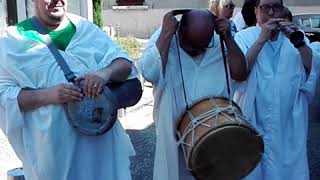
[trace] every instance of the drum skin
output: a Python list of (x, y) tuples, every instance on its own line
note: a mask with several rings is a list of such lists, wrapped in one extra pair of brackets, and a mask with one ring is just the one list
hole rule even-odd
[[(135, 78), (121, 82), (114, 82), (107, 84), (101, 94), (94, 98), (86, 97), (79, 102), (65, 104), (64, 107), (66, 114), (67, 118), (70, 123), (76, 130), (82, 134), (92, 136), (102, 135), (110, 130), (113, 126), (117, 119), (117, 109), (129, 107), (135, 105), (140, 99), (142, 95), (142, 89), (141, 84), (139, 79)], [(82, 89), (83, 83), (81, 82), (76, 85)]]
[(79, 102), (73, 103), (69, 103), (64, 106), (67, 117), (71, 125), (79, 132), (83, 134), (92, 136), (101, 135), (110, 130), (113, 126), (117, 118), (117, 110), (118, 104), (115, 97), (109, 88), (105, 86), (103, 93), (98, 96), (94, 98), (86, 97)]
[[(198, 180), (238, 180), (248, 175), (257, 165), (261, 160), (264, 150), (263, 140), (256, 130), (248, 123), (242, 115), (239, 107), (233, 102), (232, 103), (233, 111), (224, 111), (211, 117), (207, 117), (203, 122), (203, 124), (197, 126), (191, 131), (186, 134), (182, 146), (185, 155), (187, 166), (193, 175)], [(229, 107), (229, 100), (223, 97), (212, 97), (210, 98), (205, 98), (193, 104), (189, 112), (186, 112), (178, 122), (177, 129), (177, 134), (181, 137), (183, 136), (193, 118), (197, 117), (213, 109), (224, 108)]]

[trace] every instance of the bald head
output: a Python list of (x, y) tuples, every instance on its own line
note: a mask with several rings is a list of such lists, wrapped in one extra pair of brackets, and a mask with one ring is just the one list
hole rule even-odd
[(181, 46), (189, 55), (194, 56), (198, 55), (204, 52), (206, 47), (208, 47), (208, 45), (211, 41), (214, 33), (214, 24), (215, 16), (212, 14), (207, 10), (200, 10), (196, 9), (198, 10), (192, 10), (182, 16), (179, 32), (180, 38), (180, 42)]

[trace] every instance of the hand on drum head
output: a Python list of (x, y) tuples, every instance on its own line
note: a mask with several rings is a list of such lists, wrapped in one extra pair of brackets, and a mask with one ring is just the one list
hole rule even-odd
[(103, 90), (105, 86), (109, 80), (109, 76), (104, 76), (99, 72), (95, 72), (93, 73), (89, 73), (79, 77), (75, 79), (75, 83), (81, 87), (83, 93), (88, 97), (95, 97), (103, 92)]
[(48, 100), (50, 103), (51, 104), (62, 104), (72, 102), (76, 102), (81, 101), (84, 95), (81, 93), (81, 89), (78, 87), (70, 83), (62, 83), (64, 84), (59, 84), (48, 89)]

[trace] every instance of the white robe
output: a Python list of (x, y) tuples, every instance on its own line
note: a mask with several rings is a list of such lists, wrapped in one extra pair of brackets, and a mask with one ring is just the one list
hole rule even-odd
[(235, 25), (237, 29), (237, 31), (240, 31), (246, 27), (246, 25), (243, 17), (241, 11), (239, 11), (232, 19), (232, 20)]
[[(194, 179), (186, 169), (185, 161), (181, 150), (178, 146), (175, 132), (178, 119), (185, 111), (186, 104), (184, 98), (181, 75), (179, 65), (176, 43), (175, 38), (172, 39), (168, 55), (168, 60), (165, 72), (162, 66), (160, 55), (155, 43), (159, 36), (160, 30), (158, 30), (151, 38), (149, 43), (139, 62), (138, 68), (146, 80), (152, 83), (154, 88), (154, 112), (153, 116), (156, 124), (157, 143), (156, 148), (153, 180), (189, 180)], [(184, 81), (186, 88), (186, 93), (188, 104), (189, 105), (204, 97), (213, 96), (222, 96), (227, 97), (227, 87), (224, 72), (224, 68), (220, 45), (219, 38), (216, 34), (214, 37), (214, 47), (209, 49), (203, 55), (193, 59), (180, 48), (180, 52)]]
[[(306, 74), (299, 52), (281, 32), (276, 42), (267, 42), (259, 54), (248, 78), (247, 81), (242, 83), (235, 94), (235, 99), (242, 109), (245, 116), (247, 116), (253, 126), (262, 134), (265, 145), (265, 152), (262, 160), (258, 167), (245, 179), (250, 180), (281, 180), (285, 179), (296, 180), (309, 180), (309, 175), (307, 153), (308, 110), (308, 104), (311, 102), (315, 92), (316, 81), (319, 74), (320, 67), (318, 54), (313, 51), (312, 67), (309, 75)], [(245, 54), (259, 36), (261, 28), (257, 26), (243, 30), (236, 34), (235, 39), (239, 46)]]
[[(25, 112), (20, 111), (17, 100), (17, 96), (21, 89), (26, 87), (35, 89), (52, 87), (58, 84), (67, 82), (61, 69), (45, 44), (37, 42), (19, 34), (16, 27), (9, 27), (0, 40), (0, 127), (7, 136), (15, 151), (23, 163), (26, 180), (121, 180), (131, 180), (129, 168), (130, 163), (129, 156), (134, 154), (133, 147), (128, 136), (118, 121), (109, 132), (101, 136), (84, 136), (75, 131), (68, 122), (62, 105), (50, 105), (41, 107), (31, 111)], [(107, 66), (115, 59), (121, 57), (129, 59), (128, 55), (98, 28), (90, 22), (75, 15), (68, 14), (69, 18), (76, 27), (76, 32), (66, 50), (60, 52), (76, 76), (101, 69)], [(129, 78), (135, 77), (138, 73), (134, 67), (133, 71)]]
[(320, 53), (320, 42), (316, 41), (311, 44), (311, 45), (314, 51), (318, 51), (316, 52)]

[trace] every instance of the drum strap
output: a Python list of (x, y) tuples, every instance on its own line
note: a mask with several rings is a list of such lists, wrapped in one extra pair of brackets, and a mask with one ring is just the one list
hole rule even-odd
[(225, 51), (225, 47), (221, 34), (220, 36), (220, 40), (221, 50), (223, 58), (225, 71), (226, 82), (227, 84), (227, 88), (229, 100), (229, 104), (232, 105), (232, 100), (230, 86), (229, 72), (230, 74), (228, 67), (229, 67), (228, 65), (226, 56)]
[(180, 55), (179, 45), (178, 36), (178, 32), (176, 32), (175, 37), (177, 50), (179, 63), (180, 72), (181, 76), (183, 89), (184, 99), (186, 104), (186, 108), (184, 109), (189, 110), (189, 107), (186, 95), (186, 92), (184, 80), (182, 69), (182, 67)]
[[(222, 38), (220, 34), (220, 37), (221, 51), (223, 58), (225, 73), (226, 80), (227, 86), (227, 90), (229, 102), (230, 105), (232, 105), (232, 100), (230, 87), (229, 70), (226, 56), (225, 51), (225, 46)], [(186, 91), (185, 87), (184, 78), (182, 70), (182, 67), (180, 54), (179, 45), (178, 36), (178, 32), (176, 32), (175, 36), (177, 52), (178, 54), (178, 58), (180, 71), (182, 82), (184, 97), (186, 105), (186, 110), (189, 110), (189, 107), (186, 95)]]
[[(48, 35), (45, 42), (50, 51), (56, 60), (56, 61), (64, 73), (65, 76), (69, 83), (70, 82), (74, 82), (74, 80), (76, 77), (73, 72), (72, 72), (62, 56), (59, 51), (56, 47), (52, 41), (52, 40), (49, 35)], [(32, 23), (36, 29), (40, 34), (47, 34), (48, 32), (48, 30), (40, 23), (36, 17), (32, 17), (31, 19)]]

